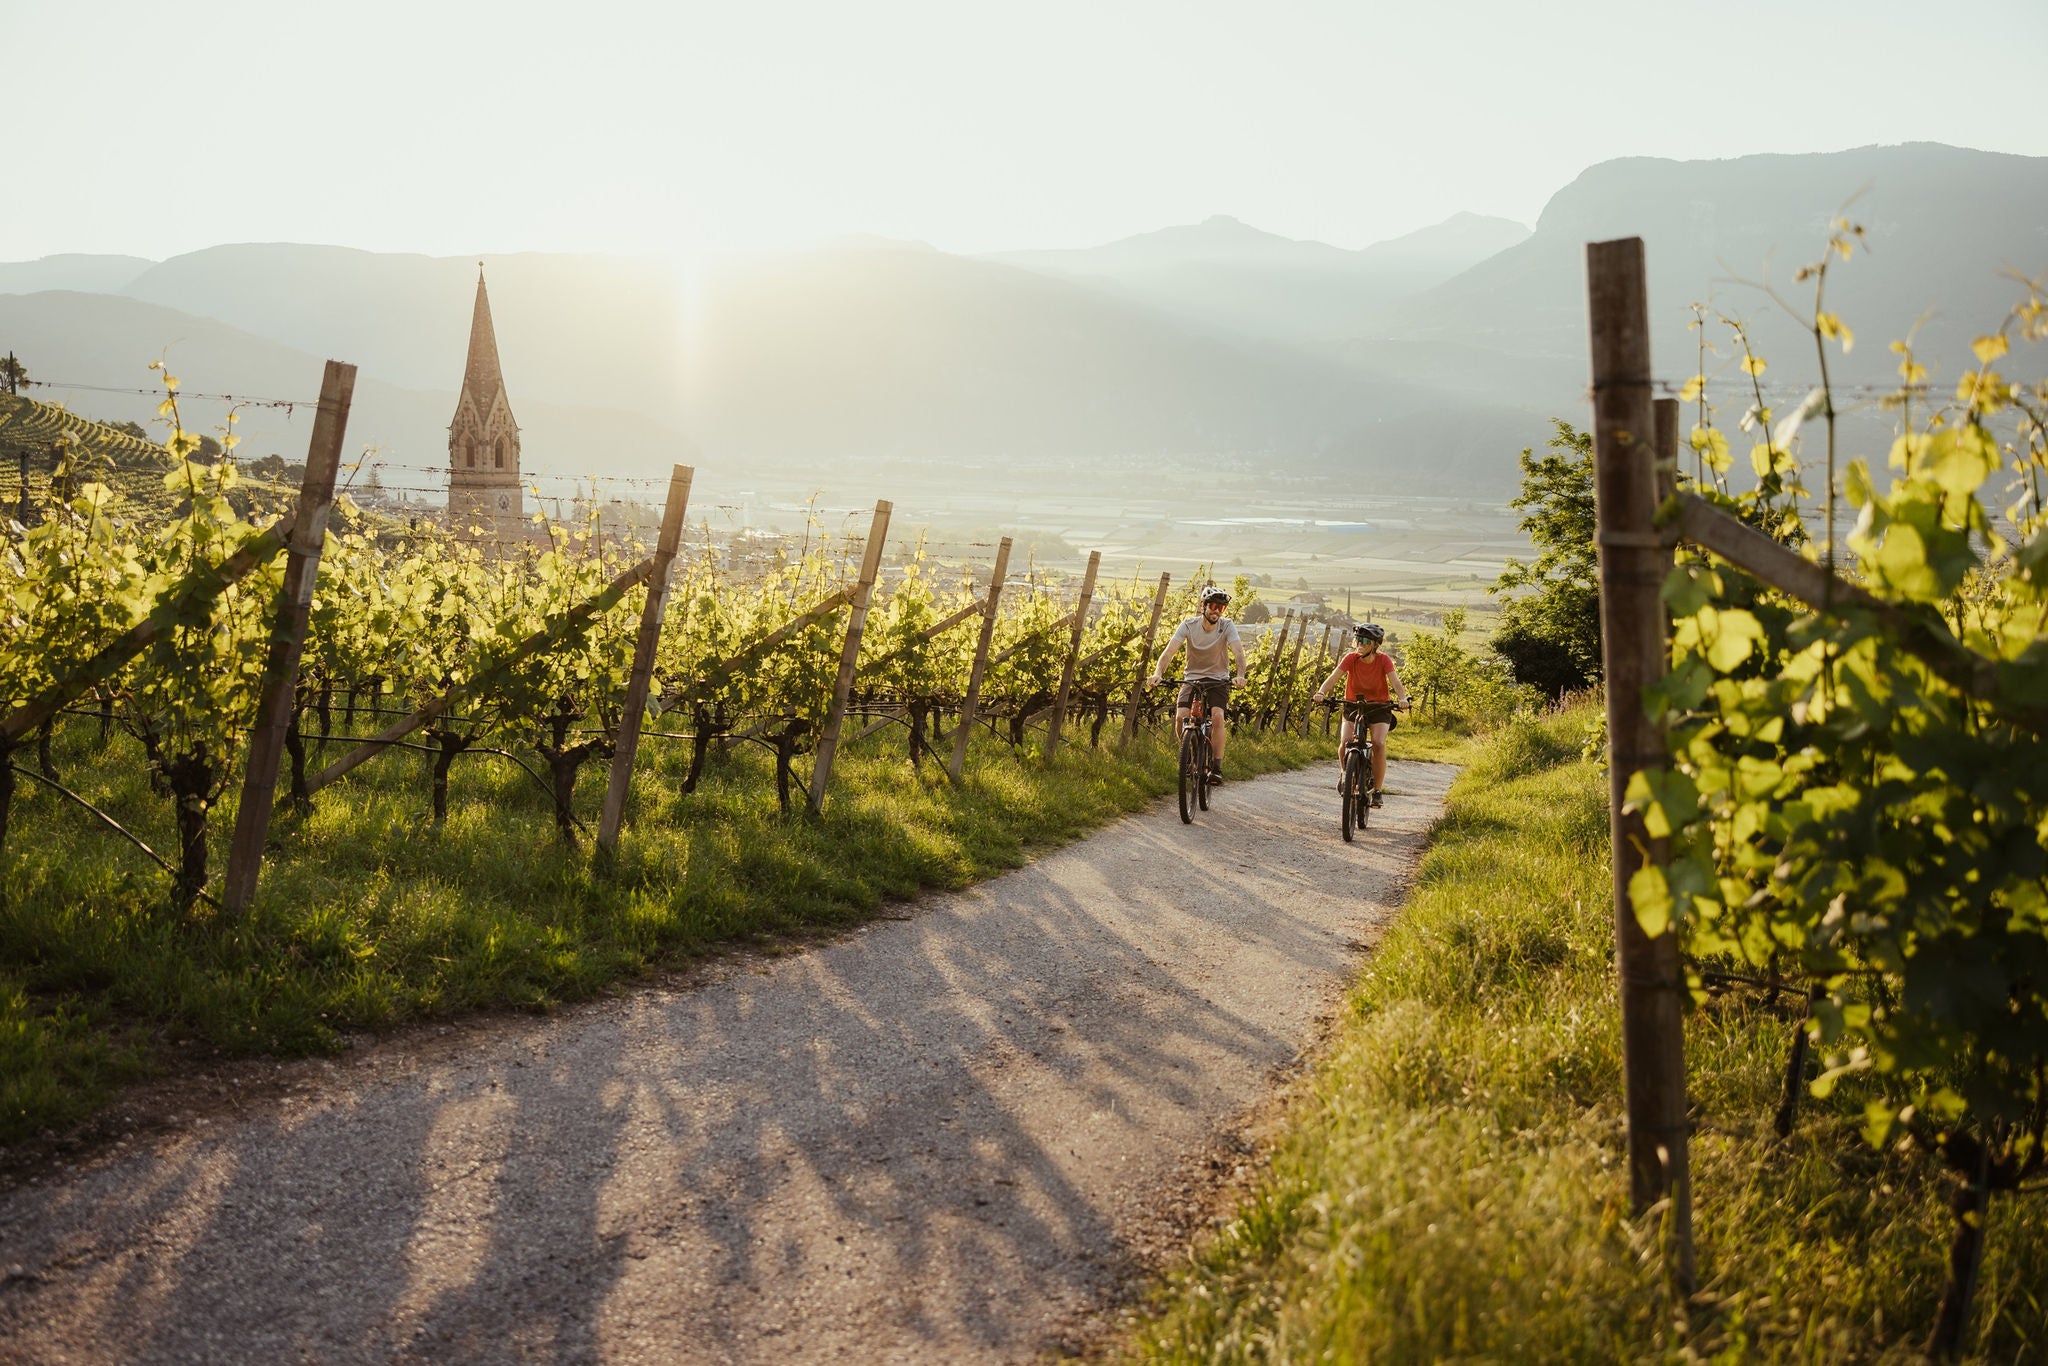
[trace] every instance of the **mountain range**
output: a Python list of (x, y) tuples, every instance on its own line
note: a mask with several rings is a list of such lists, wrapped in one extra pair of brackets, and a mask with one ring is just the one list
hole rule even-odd
[[(875, 463), (1003, 468), (1025, 483), (1071, 469), (1227, 466), (1362, 480), (1381, 490), (1496, 496), (1514, 488), (1516, 450), (1544, 438), (1551, 415), (1583, 419), (1585, 362), (1584, 243), (1629, 234), (1647, 239), (1657, 372), (1678, 384), (1698, 366), (1690, 303), (1741, 319), (1787, 386), (1812, 373), (1812, 344), (1756, 282), (1807, 308), (1812, 285), (1791, 283), (1794, 268), (1820, 256), (1832, 220), (1845, 216), (1867, 228), (1856, 258), (1830, 266), (1828, 300), (1864, 343), (1831, 363), (1845, 384), (1882, 384), (1895, 362), (1883, 343), (1909, 332), (1940, 373), (1966, 360), (1968, 339), (1997, 326), (2017, 288), (2003, 273), (2048, 271), (2048, 160), (1912, 143), (1821, 154), (1685, 162), (1636, 157), (1595, 165), (1552, 197), (1533, 228), (1470, 214), (1358, 251), (1273, 235), (1224, 216), (1085, 249), (961, 257), (914, 244), (870, 241), (728, 259), (692, 280), (651, 259), (533, 254), (483, 257), (507, 380), (530, 470), (646, 474), (680, 458), (743, 474), (769, 465), (846, 476)], [(147, 388), (147, 362), (167, 353), (190, 391), (303, 397), (330, 354), (362, 367), (352, 434), (400, 465), (440, 466), (461, 369), (478, 261), (286, 244), (220, 246), (166, 260), (77, 255), (0, 265), (0, 349), (19, 352), (32, 377), (114, 389)], [(305, 417), (252, 408), (240, 428), (253, 449), (298, 454)], [(155, 400), (82, 388), (62, 397), (94, 415), (147, 420)], [(1708, 367), (1733, 403), (1726, 328), (1713, 323)]]

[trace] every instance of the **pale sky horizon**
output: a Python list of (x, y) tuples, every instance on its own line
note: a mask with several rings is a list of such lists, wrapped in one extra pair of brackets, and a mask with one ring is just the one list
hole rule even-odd
[(1470, 210), (1534, 224), (1546, 200), (1591, 165), (1623, 155), (1696, 159), (1923, 141), (2048, 156), (2048, 127), (2023, 64), (2048, 44), (2048, 5), (1989, 0), (1958, 25), (1924, 6), (1873, 0), (1853, 13), (1798, 0), (1398, 5), (1369, 0), (1274, 0), (1258, 5), (1197, 0), (1042, 0), (1027, 7), (940, 0), (620, 3), (463, 5), (369, 0), (344, 10), (243, 0), (55, 5), (0, 0), (0, 27), (23, 55), (8, 77), (17, 164), (0, 218), (0, 262), (78, 251), (161, 258), (227, 242), (295, 241), (444, 256), (525, 251), (606, 251), (692, 258), (709, 252), (787, 248), (853, 234), (909, 239), (959, 253), (1090, 245), (1223, 213), (1278, 234), (1361, 248)]

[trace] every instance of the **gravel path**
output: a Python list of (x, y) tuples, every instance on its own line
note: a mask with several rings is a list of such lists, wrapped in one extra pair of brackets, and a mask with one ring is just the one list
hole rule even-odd
[(730, 955), (694, 981), (547, 1017), (410, 1033), (331, 1062), (265, 1066), (284, 1080), (231, 1112), (185, 1122), (0, 1196), (0, 1359), (9, 1362), (1028, 1361), (1125, 1281), (1176, 1179), (1316, 1036), (1361, 953), (1395, 911), (1454, 769), (1394, 763), (1388, 805), (1355, 845), (1339, 842), (1328, 767), (1223, 787), (1212, 811), (1183, 827), (1169, 801), (968, 893), (931, 896), (844, 938), (781, 957)]

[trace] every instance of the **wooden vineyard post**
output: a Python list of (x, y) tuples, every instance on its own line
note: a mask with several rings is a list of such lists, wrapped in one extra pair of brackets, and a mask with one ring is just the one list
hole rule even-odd
[[(1318, 676), (1322, 674), (1323, 665), (1327, 662), (1330, 640), (1334, 627), (1327, 623), (1317, 653), (1311, 665), (1312, 673)], [(1301, 735), (1307, 737), (1310, 733), (1314, 710), (1305, 704)]]
[[(1657, 398), (1654, 403), (1654, 435), (1656, 459), (1655, 502), (1659, 509), (1676, 496), (1677, 486), (1680, 416), (1680, 402), (1674, 398)], [(1681, 537), (1677, 522), (1674, 518), (1670, 524), (1660, 528), (1660, 541), (1665, 554), (1675, 551)], [(1663, 667), (1669, 668), (1668, 652)]]
[[(1338, 631), (1336, 639), (1324, 663), (1333, 669), (1355, 640), (1348, 627)], [(1325, 713), (1325, 736), (1333, 736), (1337, 730), (1336, 719), (1340, 709), (1333, 709)]]
[(1100, 564), (1101, 554), (1099, 550), (1090, 552), (1079, 593), (1071, 630), (1070, 643), (1050, 721), (1045, 750), (1046, 759), (1052, 758), (1060, 744), (1065, 715), (1077, 669), (1080, 648), (1087, 628), (1087, 616)]
[(256, 718), (251, 733), (245, 778), (229, 855), (222, 900), (227, 915), (244, 916), (254, 900), (287, 733), (295, 708), (296, 676), (306, 633), (356, 375), (356, 366), (331, 360), (326, 363), (302, 484), (289, 539), (283, 582), (275, 607)]
[(1012, 545), (1012, 538), (1006, 536), (1000, 540), (992, 570), (990, 585), (983, 609), (983, 619), (955, 737), (953, 751), (948, 768), (949, 777), (956, 782), (962, 780), (970, 735), (976, 713), (980, 688), (983, 683)]
[(1126, 712), (1121, 741), (1127, 745), (1135, 739), (1143, 697), (1144, 683), (1155, 660), (1156, 636), (1170, 582), (1170, 573), (1163, 572), (1156, 590), (1133, 683), (1132, 697)]
[(1296, 636), (1295, 645), (1289, 660), (1282, 712), (1278, 727), (1283, 731), (1290, 730), (1295, 686), (1298, 678), (1299, 660), (1309, 624), (1306, 614), (1298, 618), (1300, 629)]
[(1280, 620), (1280, 630), (1276, 638), (1274, 648), (1268, 662), (1259, 712), (1261, 733), (1270, 724), (1278, 709), (1276, 699), (1275, 687), (1280, 665), (1280, 657), (1284, 650), (1288, 634), (1294, 622), (1294, 615), (1290, 612), (1284, 612)]
[[(1654, 401), (1655, 501), (1659, 507), (1676, 492), (1680, 414), (1680, 401), (1674, 398), (1659, 398)], [(1667, 544), (1676, 544), (1676, 532), (1674, 527), (1665, 537)]]
[(614, 858), (651, 684), (652, 671), (663, 625), (671, 567), (678, 549), (693, 476), (693, 466), (674, 465), (653, 563), (647, 582), (647, 592), (631, 670), (617, 729), (607, 791), (596, 842), (600, 867)]
[(1641, 238), (1587, 245), (1594, 422), (1596, 523), (1603, 659), (1610, 741), (1610, 831), (1632, 1203), (1639, 1210), (1669, 1199), (1667, 1267), (1676, 1285), (1689, 1292), (1694, 1282), (1682, 1012), (1684, 985), (1676, 933), (1668, 925), (1654, 937), (1644, 932), (1629, 892), (1633, 874), (1666, 856), (1665, 842), (1650, 839), (1642, 815), (1623, 811), (1631, 775), (1666, 763), (1661, 731), (1644, 706), (1643, 693), (1666, 669), (1665, 616), (1660, 593), (1672, 559), (1653, 523), (1658, 483), (1644, 253)]
[(893, 506), (888, 500), (877, 500), (859, 577), (852, 597), (842, 659), (830, 711), (816, 752), (809, 795), (809, 808), (814, 815), (820, 813), (853, 684), (866, 614), (880, 567), (881, 557)]

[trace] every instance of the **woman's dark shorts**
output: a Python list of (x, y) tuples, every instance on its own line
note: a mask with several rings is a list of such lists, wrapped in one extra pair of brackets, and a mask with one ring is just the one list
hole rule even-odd
[(1381, 723), (1387, 724), (1390, 730), (1398, 726), (1399, 720), (1396, 708), (1392, 702), (1352, 701), (1345, 704), (1346, 719), (1362, 722), (1368, 726)]
[(1229, 680), (1191, 680), (1183, 683), (1177, 696), (1176, 707), (1181, 708), (1190, 706), (1198, 688), (1202, 690), (1205, 706), (1212, 710), (1226, 709), (1230, 692)]

